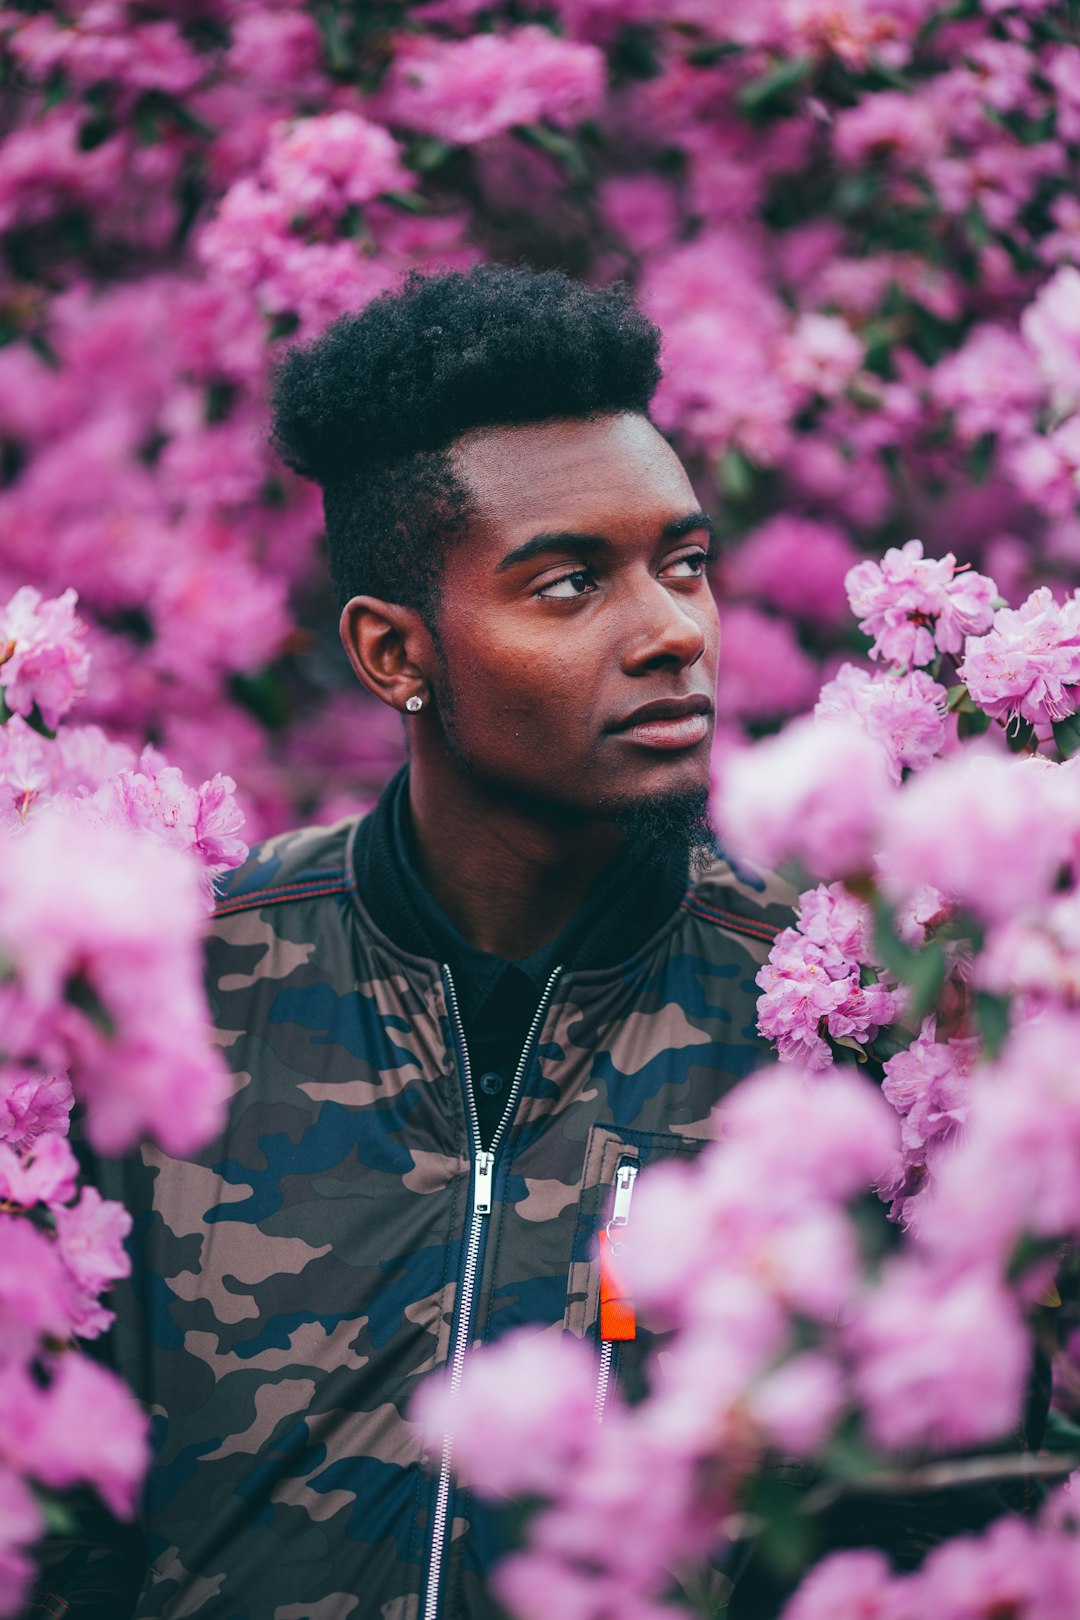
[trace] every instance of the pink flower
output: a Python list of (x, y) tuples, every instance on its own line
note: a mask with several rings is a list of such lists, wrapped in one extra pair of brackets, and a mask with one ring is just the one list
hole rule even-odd
[(46, 601), (33, 586), (23, 586), (0, 611), (0, 682), (9, 709), (28, 717), (36, 706), (46, 726), (54, 730), (59, 720), (84, 693), (89, 668), (89, 657), (82, 643), (86, 628), (75, 615), (77, 593), (71, 588), (55, 599)]
[(45, 1234), (18, 1215), (0, 1213), (0, 1339), (6, 1356), (12, 1360), (25, 1360), (37, 1354), (43, 1337), (65, 1340), (71, 1332), (72, 1290), (70, 1280), (54, 1244)]
[(76, 1204), (55, 1211), (55, 1225), (61, 1256), (78, 1286), (88, 1293), (97, 1294), (110, 1287), (117, 1279), (130, 1275), (131, 1262), (123, 1244), (132, 1229), (132, 1218), (126, 1209), (117, 1202), (103, 1199), (95, 1187), (83, 1186)]
[(859, 961), (842, 959), (832, 942), (825, 949), (792, 928), (780, 934), (755, 981), (763, 992), (758, 1004), (758, 1027), (763, 1035), (776, 1042), (779, 1057), (786, 1062), (799, 1062), (816, 1071), (833, 1062), (832, 1051), (823, 1038), (824, 1031), (835, 1038), (851, 1038), (861, 1045), (873, 1039), (880, 1028), (896, 1016), (900, 1006), (894, 993), (880, 983), (861, 984)]
[(920, 166), (941, 149), (946, 135), (935, 108), (926, 98), (889, 90), (861, 96), (856, 104), (839, 112), (835, 120), (834, 148), (840, 163), (862, 168), (869, 160), (886, 157), (910, 167)]
[(980, 634), (992, 625), (996, 585), (985, 576), (956, 570), (956, 558), (950, 553), (940, 560), (923, 558), (922, 541), (910, 540), (901, 549), (887, 549), (881, 564), (866, 559), (849, 572), (846, 582), (850, 603), (863, 631), (875, 640), (869, 656), (883, 658), (896, 665), (924, 665), (932, 662), (938, 651), (959, 653), (966, 635)]
[(1000, 608), (987, 635), (969, 637), (959, 675), (976, 703), (993, 717), (1015, 717), (1037, 723), (1065, 719), (1080, 706), (1080, 592), (1058, 604), (1047, 586), (1033, 592), (1019, 609)]
[(968, 752), (953, 760), (937, 762), (911, 781), (893, 800), (885, 817), (880, 861), (883, 888), (902, 904), (928, 884), (984, 921), (1002, 920), (1037, 909), (1047, 901), (1073, 848), (1080, 808), (1071, 806), (1055, 767), (1047, 762)]
[(187, 784), (178, 768), (166, 764), (164, 757), (150, 746), (141, 753), (138, 770), (121, 770), (89, 797), (77, 802), (76, 809), (110, 826), (150, 832), (163, 842), (196, 856), (206, 869), (205, 893), (209, 910), (213, 905), (213, 877), (241, 865), (249, 848), (239, 835), (245, 819), (234, 798), (235, 781), (219, 774), (196, 790)]
[(791, 623), (746, 604), (733, 604), (722, 609), (722, 628), (716, 703), (720, 718), (751, 720), (806, 710), (812, 701), (818, 682), (816, 665), (800, 646)]
[(65, 1204), (73, 1198), (79, 1166), (66, 1137), (49, 1132), (41, 1134), (25, 1155), (20, 1155), (6, 1143), (0, 1143), (0, 1198), (29, 1209), (40, 1202), (50, 1208)]
[(814, 876), (827, 879), (869, 869), (890, 789), (881, 749), (862, 731), (848, 725), (804, 719), (791, 723), (782, 734), (729, 757), (723, 764), (714, 800), (715, 820), (720, 836), (736, 853), (769, 867), (793, 859)]
[(408, 190), (415, 182), (415, 175), (402, 164), (398, 144), (385, 128), (354, 112), (344, 110), (298, 120), (275, 129), (260, 171), (265, 185), (283, 201), (291, 214), (307, 220), (338, 219), (350, 204), (361, 205), (386, 192)]
[[(641, 286), (641, 305), (663, 331), (664, 373), (651, 408), (657, 424), (667, 431), (681, 430), (691, 442), (717, 456), (733, 443), (762, 465), (773, 465), (787, 449), (791, 438), (791, 418), (806, 396), (779, 368), (779, 353), (789, 324), (786, 310), (770, 285), (761, 245), (746, 233), (730, 229), (714, 229), (649, 261)], [(716, 296), (721, 265), (724, 299)]]
[(378, 111), (389, 123), (420, 130), (455, 145), (471, 145), (515, 126), (547, 121), (563, 127), (578, 123), (597, 111), (605, 86), (605, 58), (595, 46), (559, 39), (545, 28), (531, 24), (500, 35), (479, 33), (464, 41), (441, 41), (428, 36), (404, 36), (400, 42), (385, 86), (377, 98)]
[(832, 1554), (813, 1567), (782, 1611), (781, 1620), (915, 1620), (914, 1612), (903, 1602), (903, 1589), (900, 1579), (894, 1575), (886, 1555), (876, 1549), (863, 1549)]
[(792, 331), (782, 346), (780, 362), (785, 372), (797, 386), (826, 399), (832, 398), (841, 393), (859, 369), (865, 355), (865, 346), (844, 320), (837, 316), (809, 312), (799, 316)]
[(730, 589), (755, 595), (784, 614), (829, 626), (847, 617), (847, 601), (843, 580), (858, 558), (854, 547), (844, 532), (834, 525), (781, 512), (750, 533), (740, 544), (725, 569), (725, 579)]
[(993, 1264), (1003, 1274), (1014, 1260), (1019, 1242), (1024, 1236), (1056, 1241), (1080, 1231), (1080, 1095), (1075, 1058), (1079, 1026), (1075, 1012), (1047, 1011), (1014, 1028), (996, 1065), (982, 1074), (973, 1094), (973, 1116), (959, 1143), (937, 1164), (935, 1194), (921, 1233), (924, 1246), (949, 1267)]
[(0, 1143), (5, 1143), (16, 1151), (24, 1151), (44, 1132), (66, 1134), (73, 1100), (71, 1084), (65, 1073), (50, 1074), (0, 1063)]
[(926, 1445), (940, 1452), (1006, 1437), (1015, 1425), (1022, 1405), (1030, 1348), (1016, 1300), (994, 1276), (974, 1270), (957, 1275), (939, 1272), (915, 1256), (905, 1254), (884, 1263), (879, 1286), (856, 1308), (845, 1336), (855, 1359), (854, 1383), (875, 1442), (891, 1451)]
[(0, 1613), (13, 1614), (20, 1610), (34, 1567), (21, 1550), (40, 1539), (45, 1529), (43, 1514), (28, 1486), (8, 1467), (0, 1464), (0, 1582)]
[(447, 1433), (454, 1435), (455, 1464), (463, 1469), (471, 1484), (486, 1494), (509, 1497), (555, 1495), (586, 1449), (593, 1428), (596, 1375), (595, 1360), (586, 1347), (574, 1339), (521, 1330), (470, 1357), (459, 1389), (454, 1393), (445, 1381), (429, 1380), (420, 1391), (413, 1408), (430, 1445), (438, 1452)]
[(905, 768), (920, 770), (942, 750), (946, 736), (946, 690), (922, 669), (902, 675), (891, 674), (875, 675), (846, 663), (834, 678), (823, 686), (813, 715), (820, 720), (852, 719), (863, 726), (869, 736), (882, 746), (892, 780), (899, 785)]
[(19, 1041), (13, 1056), (69, 1064), (76, 1091), (88, 1105), (87, 1129), (92, 1144), (104, 1153), (122, 1150), (150, 1129), (170, 1152), (184, 1153), (208, 1138), (217, 1126), (229, 1087), (222, 1056), (209, 1045), (209, 1021), (202, 987), (200, 937), (203, 913), (196, 865), (188, 856), (155, 840), (89, 824), (82, 816), (39, 817), (14, 848), (0, 854), (0, 948), (15, 974), (7, 1037)]
[(52, 770), (56, 762), (56, 743), (49, 744), (17, 715), (11, 717), (0, 729), (0, 824), (9, 832), (19, 830), (40, 800), (47, 798), (52, 785)]
[(747, 1405), (754, 1419), (766, 1432), (771, 1447), (784, 1453), (808, 1456), (814, 1455), (830, 1435), (845, 1404), (844, 1380), (835, 1360), (824, 1353), (809, 1351), (795, 1356), (767, 1375), (751, 1392)]
[(988, 323), (975, 327), (962, 346), (939, 361), (929, 376), (932, 396), (940, 408), (952, 412), (957, 432), (964, 443), (974, 443), (988, 433), (1016, 440), (1031, 432), (1033, 419), (1041, 402), (1043, 388), (1029, 349), (1010, 327)]
[(78, 1352), (69, 1352), (55, 1360), (52, 1379), (40, 1406), (33, 1438), (33, 1472), (44, 1484), (61, 1490), (82, 1483), (92, 1485), (113, 1513), (121, 1518), (131, 1518), (143, 1476), (150, 1459), (146, 1419), (134, 1397), (120, 1379)]
[(996, 1616), (1036, 1617), (1057, 1615), (1064, 1620), (1067, 1610), (1056, 1605), (1065, 1594), (1059, 1584), (1063, 1571), (1053, 1569), (1053, 1554), (1035, 1526), (1014, 1515), (1002, 1515), (981, 1537), (957, 1536), (932, 1549), (912, 1582), (910, 1596), (914, 1612), (934, 1616), (936, 1620), (981, 1620)]
[(1055, 410), (1060, 415), (1070, 413), (1080, 405), (1080, 271), (1071, 265), (1062, 267), (1043, 287), (1021, 317), (1021, 330), (1035, 356)]

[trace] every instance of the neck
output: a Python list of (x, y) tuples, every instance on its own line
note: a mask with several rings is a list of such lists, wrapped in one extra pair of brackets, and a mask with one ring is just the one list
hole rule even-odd
[(599, 877), (618, 852), (625, 836), (610, 823), (587, 820), (570, 823), (490, 792), (447, 761), (444, 766), (414, 757), (410, 772), (410, 802), (421, 874), (432, 895), (465, 939), (480, 950), (514, 961), (528, 955), (554, 939), (580, 908)]

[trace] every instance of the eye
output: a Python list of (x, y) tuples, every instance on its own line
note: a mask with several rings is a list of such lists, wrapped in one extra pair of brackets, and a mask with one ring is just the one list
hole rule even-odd
[(577, 569), (544, 584), (535, 593), (538, 598), (552, 600), (572, 600), (585, 594), (595, 583), (590, 569)]
[(675, 559), (662, 570), (663, 574), (680, 578), (700, 578), (704, 576), (705, 568), (712, 555), (708, 551), (698, 549)]

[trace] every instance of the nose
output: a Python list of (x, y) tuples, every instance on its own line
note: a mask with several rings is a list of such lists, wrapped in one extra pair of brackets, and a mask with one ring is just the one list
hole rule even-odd
[(718, 620), (711, 594), (706, 590), (696, 595), (693, 604), (677, 596), (660, 581), (651, 577), (635, 594), (632, 626), (624, 642), (623, 667), (627, 674), (638, 674), (666, 666), (680, 670), (691, 667), (703, 657), (713, 636), (718, 633)]

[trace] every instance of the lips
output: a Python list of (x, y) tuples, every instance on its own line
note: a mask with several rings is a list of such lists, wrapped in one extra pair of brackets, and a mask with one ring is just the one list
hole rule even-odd
[(672, 750), (697, 746), (709, 736), (713, 702), (706, 694), (695, 694), (682, 698), (657, 700), (643, 705), (608, 729), (615, 734), (644, 747)]

